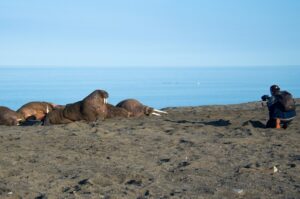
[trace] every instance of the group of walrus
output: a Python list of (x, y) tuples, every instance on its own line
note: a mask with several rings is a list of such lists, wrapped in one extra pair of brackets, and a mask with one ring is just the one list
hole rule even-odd
[(120, 102), (115, 106), (106, 102), (109, 96), (105, 90), (95, 90), (85, 98), (77, 102), (64, 105), (58, 105), (47, 102), (30, 102), (25, 104), (16, 111), (11, 110), (8, 107), (0, 106), (0, 125), (6, 125), (11, 126), (24, 124), (29, 121), (39, 121), (44, 125), (61, 124), (65, 124), (77, 121), (83, 121), (92, 122), (98, 120), (102, 120), (117, 117), (124, 117), (124, 118), (154, 115), (160, 116), (162, 114), (167, 114), (167, 112), (155, 109), (151, 107), (144, 105), (137, 100), (133, 99), (127, 99)]

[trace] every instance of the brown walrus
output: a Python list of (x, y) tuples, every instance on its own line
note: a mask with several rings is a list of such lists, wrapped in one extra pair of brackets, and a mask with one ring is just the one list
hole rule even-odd
[(60, 124), (69, 123), (71, 122), (83, 120), (88, 121), (94, 121), (98, 119), (105, 119), (105, 118), (107, 114), (107, 109), (106, 105), (108, 96), (107, 92), (103, 90), (95, 90), (90, 94), (82, 100), (71, 104), (68, 104), (63, 108), (54, 109), (54, 112), (50, 114), (50, 112), (46, 117), (44, 123), (45, 125), (54, 124)]
[(124, 117), (127, 118), (131, 116), (131, 113), (126, 110), (126, 109), (119, 107), (117, 107), (111, 104), (110, 104), (105, 105), (107, 106), (107, 113), (106, 118)]
[(22, 115), (25, 120), (33, 117), (36, 119), (34, 120), (43, 120), (46, 115), (47, 114), (51, 111), (53, 110), (53, 109), (56, 105), (53, 104), (48, 102), (31, 102), (24, 104), (22, 107), (17, 110), (18, 113)]
[(158, 110), (148, 106), (144, 105), (137, 100), (133, 99), (127, 99), (118, 103), (116, 106), (122, 108), (126, 109), (129, 113), (130, 112), (132, 117), (137, 117), (146, 116), (144, 115), (149, 116), (151, 115), (162, 116), (159, 114), (164, 113), (162, 114), (167, 114), (167, 112)]
[(64, 117), (63, 113), (65, 106), (62, 106), (54, 108), (51, 112), (48, 113), (44, 120), (44, 125), (57, 124), (65, 124), (73, 122), (73, 121), (68, 119)]
[(6, 125), (8, 126), (19, 125), (19, 122), (23, 120), (22, 115), (6, 107), (2, 106), (0, 106), (0, 125)]

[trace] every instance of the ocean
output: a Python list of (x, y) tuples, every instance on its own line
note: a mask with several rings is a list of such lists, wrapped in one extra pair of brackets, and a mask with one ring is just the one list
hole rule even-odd
[(292, 93), (296, 97), (300, 97), (300, 66), (272, 66), (265, 67), (261, 66), (249, 67), (141, 67), (115, 67), (111, 68), (99, 67), (8, 67), (2, 66), (0, 69), (0, 106), (6, 106), (15, 110), (24, 104), (31, 101), (45, 101), (52, 102), (56, 104), (63, 104), (72, 103), (80, 100), (96, 89), (101, 89), (106, 90), (109, 94), (109, 103), (116, 104), (124, 99), (133, 98), (140, 100), (144, 104), (157, 108), (184, 106), (214, 105), (221, 104), (234, 104), (247, 102), (258, 101), (262, 95), (269, 94), (269, 87), (273, 84), (278, 84), (282, 90), (286, 90)]

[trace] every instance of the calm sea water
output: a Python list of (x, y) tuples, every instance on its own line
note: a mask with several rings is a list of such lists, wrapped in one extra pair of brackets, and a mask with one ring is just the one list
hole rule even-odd
[(115, 104), (124, 99), (129, 98), (135, 98), (148, 105), (158, 108), (178, 106), (190, 106), (220, 104), (232, 104), (260, 100), (261, 95), (265, 94), (269, 94), (269, 87), (273, 84), (278, 84), (282, 89), (290, 91), (296, 97), (300, 97), (300, 67), (292, 66), (280, 66), (275, 67), (200, 67), (172, 68), (168, 67), (156, 68), (122, 68), (106, 68), (84, 67), (49, 67), (45, 68), (29, 67), (0, 67), (0, 105), (9, 107), (13, 109), (17, 109), (22, 105), (30, 101), (47, 101), (59, 104), (71, 103), (80, 100), (96, 89), (103, 89), (109, 92), (109, 102)]

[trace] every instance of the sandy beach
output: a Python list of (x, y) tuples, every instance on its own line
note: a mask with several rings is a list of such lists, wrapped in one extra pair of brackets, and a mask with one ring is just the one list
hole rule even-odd
[(268, 114), (267, 107), (262, 107), (260, 102), (254, 102), (234, 105), (164, 108), (170, 114), (160, 117), (126, 118), (116, 118), (91, 123), (77, 122), (65, 125), (41, 126), (0, 126), (0, 198), (35, 198), (39, 199), (54, 198), (101, 198), (105, 199), (126, 198), (223, 198), (273, 198), (300, 198), (300, 117), (299, 99), (297, 99), (297, 116), (288, 129), (265, 129), (264, 125)]

